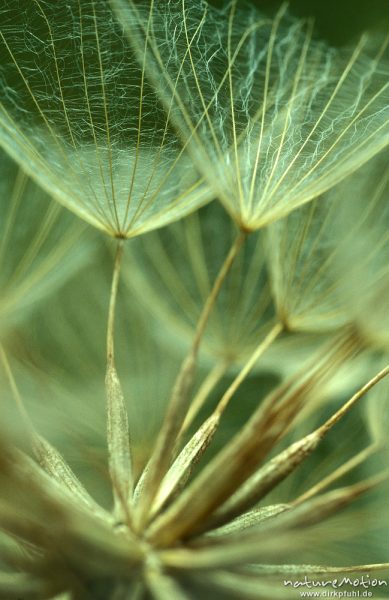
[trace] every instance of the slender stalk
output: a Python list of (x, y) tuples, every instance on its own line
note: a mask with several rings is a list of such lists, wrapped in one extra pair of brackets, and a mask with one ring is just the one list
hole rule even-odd
[(317, 389), (334, 369), (357, 350), (360, 342), (347, 330), (335, 340), (310, 361), (310, 365), (306, 367), (268, 395), (237, 435), (206, 466), (197, 477), (166, 510), (151, 523), (147, 532), (147, 539), (163, 546), (205, 531), (206, 522), (212, 515), (253, 473), (265, 457), (291, 426), (294, 418), (302, 408), (315, 389)]
[(107, 411), (107, 433), (109, 470), (114, 492), (114, 513), (118, 520), (130, 523), (130, 518), (128, 504), (132, 496), (133, 482), (133, 473), (129, 439), (129, 430), (127, 410), (120, 382), (116, 370), (114, 355), (114, 336), (117, 296), (123, 252), (123, 240), (118, 240), (112, 279), (107, 328), (107, 368), (105, 381), (106, 385)]
[(227, 368), (227, 364), (224, 362), (217, 363), (204, 380), (193, 399), (180, 432), (180, 438), (184, 435), (193, 422), (193, 421), (209, 396), (226, 372)]
[(162, 427), (159, 434), (142, 482), (141, 499), (138, 505), (137, 526), (142, 528), (147, 521), (150, 508), (154, 497), (162, 480), (171, 464), (176, 446), (176, 440), (185, 420), (196, 370), (197, 358), (202, 337), (222, 286), (247, 236), (246, 232), (241, 232), (235, 240), (216, 278), (211, 291), (205, 303), (197, 324), (191, 348), (182, 364), (175, 382)]
[(230, 250), (215, 280), (212, 290), (205, 303), (197, 324), (191, 352), (196, 355), (199, 349), (200, 343), (208, 321), (212, 310), (219, 294), (222, 286), (243, 244), (247, 237), (247, 232), (241, 232), (237, 237)]
[(224, 411), (232, 397), (253, 368), (260, 357), (269, 347), (281, 333), (283, 330), (283, 325), (280, 323), (276, 323), (265, 338), (256, 348), (245, 365), (244, 366), (226, 391), (222, 397), (216, 408), (215, 413), (221, 415)]
[(359, 465), (378, 450), (378, 444), (372, 444), (354, 456), (335, 470), (296, 499), (292, 504), (296, 506), (302, 503), (321, 492), (341, 477)]
[[(213, 413), (203, 423), (190, 439), (173, 463), (159, 487), (150, 512), (150, 517), (154, 518), (168, 499), (183, 487), (190, 475), (193, 467), (210, 445), (219, 426), (222, 414), (228, 403), (253, 366), (260, 356), (271, 344), (282, 330), (282, 326), (276, 324), (265, 339), (261, 342), (223, 396)], [(224, 372), (226, 365), (221, 364), (218, 369), (225, 368), (221, 372), (217, 369), (218, 364), (200, 388), (198, 399), (202, 400), (211, 386), (215, 385), (218, 379)], [(176, 444), (179, 445), (180, 437)]]
[[(379, 449), (379, 444), (372, 444), (346, 462), (325, 478), (296, 499), (293, 504), (298, 505), (320, 492), (363, 461)], [(357, 402), (361, 398), (377, 384), (389, 374), (389, 365), (380, 371), (363, 386), (338, 410), (320, 427), (317, 430), (317, 432), (322, 438)]]
[(9, 363), (7, 355), (2, 344), (0, 344), (0, 356), (2, 364), (8, 380), (15, 403), (20, 414), (23, 420), (25, 425), (28, 432), (31, 433), (32, 426), (31, 421), (24, 406), (21, 396), (14, 377)]
[(351, 397), (349, 401), (344, 404), (335, 414), (330, 417), (322, 427), (323, 433), (330, 429), (342, 418), (344, 414), (350, 410), (353, 405), (371, 389), (380, 381), (386, 377), (389, 373), (389, 365), (387, 365), (363, 386)]
[(118, 288), (120, 276), (121, 265), (124, 246), (123, 240), (119, 240), (117, 243), (111, 287), (109, 306), (107, 329), (106, 349), (107, 355), (107, 364), (114, 364), (114, 336), (115, 318), (117, 299)]

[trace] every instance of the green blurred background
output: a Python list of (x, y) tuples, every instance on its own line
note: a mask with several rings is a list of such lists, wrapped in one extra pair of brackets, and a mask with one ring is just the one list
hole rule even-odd
[[(316, 26), (317, 35), (326, 39), (333, 44), (340, 45), (351, 42), (365, 30), (377, 31), (384, 35), (389, 35), (389, 0), (290, 0), (289, 5), (291, 13), (297, 16), (314, 18)], [(282, 4), (282, 0), (260, 0), (242, 1), (238, 0), (238, 4), (254, 4), (265, 12), (273, 13)], [(221, 5), (225, 4), (225, 0), (214, 0), (214, 4)]]

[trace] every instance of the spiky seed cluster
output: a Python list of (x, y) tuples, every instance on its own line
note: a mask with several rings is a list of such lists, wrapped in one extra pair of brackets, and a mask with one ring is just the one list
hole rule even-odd
[[(385, 449), (383, 383), (369, 400), (367, 415), (373, 440), (347, 460), (339, 451), (336, 467), (299, 490), (277, 495), (277, 488), (322, 446), (363, 396), (389, 373), (380, 363), (389, 345), (383, 308), (388, 289), (387, 172), (383, 156), (366, 163), (388, 143), (388, 71), (383, 43), (370, 57), (364, 52), (367, 36), (350, 52), (331, 49), (312, 38), (312, 26), (291, 18), (283, 7), (273, 20), (234, 2), (219, 11), (204, 2), (112, 0), (113, 12), (105, 1), (71, 0), (62, 6), (47, 0), (6, 4), (1, 17), (1, 85), (0, 140), (6, 150), (24, 169), (4, 193), (0, 260), (17, 267), (1, 274), (7, 288), (0, 303), (0, 324), (10, 305), (17, 318), (25, 301), (40, 300), (31, 332), (26, 324), (22, 334), (27, 348), (32, 336), (34, 360), (52, 369), (66, 354), (61, 346), (73, 342), (70, 359), (64, 358), (61, 388), (71, 371), (73, 396), (86, 400), (77, 374), (82, 361), (84, 379), (91, 355), (104, 356), (109, 481), (113, 507), (97, 501), (56, 447), (39, 433), (25, 406), (13, 364), (30, 382), (31, 376), (13, 342), (14, 329), (0, 327), (2, 370), (34, 457), (8, 437), (2, 439), (0, 457), (0, 598), (7, 600), (183, 600), (191, 598), (292, 598), (284, 579), (325, 579), (389, 570), (387, 561), (361, 565), (335, 560), (333, 564), (298, 564), (295, 552), (314, 557), (321, 524), (387, 480), (388, 470), (373, 463), (361, 480), (337, 481)], [(64, 286), (63, 255), (77, 238), (62, 216), (56, 231), (56, 209), (48, 209), (24, 171), (56, 200), (117, 240), (109, 304), (105, 351), (100, 352), (100, 299), (104, 267), (88, 245), (90, 265), (70, 287), (70, 303)], [(276, 372), (288, 372), (220, 449), (216, 441), (229, 408), (252, 372), (261, 373), (260, 358), (267, 351)], [(144, 431), (149, 416), (141, 410), (148, 394), (156, 408), (166, 384), (170, 352), (179, 354), (181, 366), (170, 384), (166, 408), (152, 444)], [(122, 301), (135, 332), (127, 365), (120, 364), (121, 339), (128, 337), (126, 317), (116, 311), (121, 270), (126, 288)], [(340, 388), (350, 397), (312, 422), (312, 408)], [(50, 268), (58, 265), (57, 296), (46, 302)], [(88, 296), (81, 322), (72, 312), (72, 298)], [(125, 256), (125, 240), (167, 225), (166, 230), (146, 234)], [(169, 226), (215, 197), (230, 216), (214, 205)], [(299, 347), (311, 356), (300, 365)], [(40, 401), (50, 394), (44, 380)], [(94, 413), (97, 409), (95, 383), (92, 389)], [(137, 418), (142, 433), (133, 434)]]

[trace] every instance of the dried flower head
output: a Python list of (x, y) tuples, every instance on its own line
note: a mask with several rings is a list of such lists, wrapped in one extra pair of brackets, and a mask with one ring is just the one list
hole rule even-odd
[[(352, 52), (333, 50), (312, 38), (312, 26), (290, 18), (283, 7), (273, 20), (235, 2), (218, 11), (205, 2), (112, 0), (122, 26), (105, 0), (71, 0), (59, 5), (48, 0), (7, 2), (1, 16), (1, 78), (0, 141), (7, 151), (49, 194), (90, 223), (115, 237), (114, 262), (101, 245), (86, 268), (78, 272), (50, 299), (42, 285), (34, 315), (21, 315), (19, 298), (14, 304), (18, 330), (10, 326), (0, 348), (0, 378), (6, 401), (11, 398), (23, 436), (3, 435), (0, 444), (0, 600), (180, 600), (200, 598), (291, 599), (293, 583), (307, 577), (323, 585), (334, 579), (378, 572), (385, 594), (388, 545), (375, 541), (371, 518), (382, 532), (388, 523), (380, 489), (388, 479), (385, 436), (376, 421), (385, 422), (387, 409), (381, 381), (389, 374), (384, 311), (387, 303), (387, 233), (383, 220), (388, 181), (380, 159), (345, 180), (388, 142), (386, 66), (382, 60), (385, 44), (370, 58), (364, 54), (365, 36)], [(27, 302), (34, 299), (29, 269), (36, 257), (38, 277), (49, 274), (46, 262), (62, 272), (56, 241), (48, 235), (49, 254), (41, 254), (48, 224), (39, 222), (44, 198), (24, 194), (22, 173), (9, 199), (0, 250), (7, 251), (7, 264), (20, 276)], [(95, 447), (89, 454), (100, 470), (100, 481), (78, 468), (74, 446), (57, 434), (61, 428), (87, 450), (86, 430)], [(181, 218), (215, 196), (228, 210), (213, 205), (161, 232), (148, 232)], [(15, 249), (7, 240), (19, 213), (26, 230)], [(191, 342), (171, 343), (176, 322), (192, 332)], [(297, 333), (293, 347), (304, 346), (292, 361), (279, 348)], [(265, 350), (275, 366), (269, 379), (257, 365)], [(303, 206), (343, 179), (332, 197)], [(364, 416), (357, 405), (378, 383)], [(239, 422), (225, 427), (234, 405), (242, 409)], [(124, 239), (148, 233), (127, 249)], [(269, 231), (246, 235), (271, 223)], [(354, 299), (362, 277), (366, 288)], [(107, 426), (102, 449), (102, 419)], [(68, 411), (74, 419), (57, 418)]]

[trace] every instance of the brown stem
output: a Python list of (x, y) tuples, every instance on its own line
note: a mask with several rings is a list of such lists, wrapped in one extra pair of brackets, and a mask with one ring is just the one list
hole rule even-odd
[(231, 248), (217, 276), (212, 289), (205, 303), (197, 324), (191, 351), (194, 355), (197, 355), (202, 337), (212, 310), (219, 294), (224, 281), (230, 270), (238, 253), (247, 237), (247, 233), (241, 232), (236, 239)]
[(163, 424), (145, 474), (141, 493), (142, 499), (138, 506), (138, 526), (142, 527), (147, 520), (152, 501), (162, 480), (166, 473), (173, 459), (177, 438), (187, 415), (188, 405), (195, 375), (197, 358), (202, 337), (221, 288), (247, 235), (245, 232), (241, 232), (235, 240), (218, 274), (198, 320), (192, 345), (190, 350), (182, 364), (175, 382)]
[(209, 396), (226, 372), (227, 368), (227, 363), (223, 362), (217, 363), (204, 380), (198, 390), (192, 401), (179, 435), (181, 439), (187, 431), (193, 422), (193, 421)]

